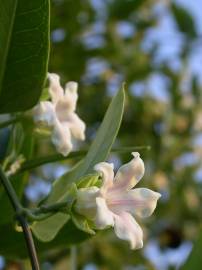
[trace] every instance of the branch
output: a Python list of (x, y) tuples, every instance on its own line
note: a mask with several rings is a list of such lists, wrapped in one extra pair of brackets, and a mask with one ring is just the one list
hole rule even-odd
[(63, 212), (68, 213), (68, 210), (72, 204), (72, 200), (69, 201), (68, 203), (68, 200), (64, 202), (59, 202), (47, 205), (43, 205), (37, 208), (33, 209), (31, 209), (23, 208), (23, 212), (30, 220), (35, 221), (40, 221), (46, 219), (51, 216), (56, 212)]
[[(80, 151), (76, 151), (72, 152), (67, 156), (66, 157), (60, 154), (51, 155), (33, 159), (31, 160), (29, 160), (23, 163), (20, 170), (19, 169), (19, 173), (38, 167), (45, 164), (59, 161), (64, 160), (76, 158), (82, 158), (87, 152), (87, 150), (84, 150)], [(112, 153), (124, 153), (136, 151), (141, 150), (150, 150), (150, 146), (138, 146), (134, 147), (124, 147), (116, 148), (112, 149)]]
[(31, 231), (27, 222), (24, 216), (23, 215), (23, 209), (20, 203), (15, 191), (12, 186), (9, 180), (4, 173), (0, 165), (0, 179), (5, 190), (8, 196), (14, 210), (16, 214), (16, 218), (17, 218), (23, 230), (24, 235), (26, 242), (29, 255), (32, 267), (33, 270), (40, 270), (36, 251), (33, 240)]

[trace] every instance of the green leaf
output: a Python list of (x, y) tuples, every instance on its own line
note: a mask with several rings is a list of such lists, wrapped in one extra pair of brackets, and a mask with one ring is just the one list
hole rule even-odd
[(93, 173), (95, 174), (90, 174), (83, 177), (81, 179), (78, 183), (77, 186), (79, 188), (85, 188), (93, 186), (98, 186), (100, 184), (99, 181), (99, 174), (97, 173)]
[(72, 220), (77, 228), (80, 230), (92, 235), (95, 235), (95, 231), (93, 230), (89, 224), (88, 220), (83, 216), (76, 213), (72, 213), (71, 216)]
[(1, 39), (0, 54), (0, 113), (6, 113), (26, 110), (32, 107), (38, 100), (42, 91), (47, 72), (47, 67), (49, 48), (49, 0), (37, 0), (33, 1), (21, 0), (0, 0), (0, 41)]
[[(49, 203), (53, 203), (59, 201), (64, 201), (66, 198), (66, 194), (69, 188), (71, 183), (77, 182), (85, 175), (92, 172), (94, 165), (106, 159), (109, 153), (119, 130), (123, 114), (124, 104), (124, 89), (121, 89), (113, 99), (107, 111), (103, 121), (91, 146), (85, 158), (80, 162), (69, 172), (65, 174), (54, 183), (52, 189), (51, 193), (46, 202)], [(57, 219), (57, 213), (50, 219), (44, 220), (43, 223), (37, 221), (32, 228), (35, 235), (39, 238), (40, 231), (45, 228), (40, 228), (40, 226), (48, 228), (52, 228), (52, 234), (56, 235), (59, 230), (56, 226), (52, 226), (51, 222), (55, 223), (54, 219)], [(60, 220), (60, 222), (65, 224), (65, 215), (64, 217), (64, 221)], [(46, 238), (46, 241), (50, 241), (51, 239)]]
[(66, 224), (70, 217), (68, 214), (58, 213), (42, 221), (38, 222), (34, 222), (31, 227), (31, 228), (35, 235), (40, 241), (45, 242), (53, 240), (62, 227)]
[(40, 241), (45, 242), (53, 240), (62, 227), (65, 225), (70, 218), (70, 215), (68, 214), (71, 210), (73, 203), (74, 202), (76, 197), (77, 189), (75, 184), (72, 184), (62, 197), (61, 197), (59, 201), (61, 202), (66, 201), (68, 200), (69, 204), (68, 209), (67, 208), (68, 213), (63, 213), (59, 212), (53, 215), (42, 221), (38, 222), (34, 222), (31, 227), (32, 230), (35, 235)]
[(175, 19), (177, 23), (178, 27), (180, 31), (186, 34), (190, 37), (193, 38), (197, 36), (195, 24), (194, 20), (192, 16), (188, 10), (184, 8), (173, 3), (172, 2), (171, 9), (172, 11)]
[(202, 258), (201, 254), (202, 248), (202, 230), (198, 237), (188, 258), (184, 265), (179, 269), (182, 270), (192, 270), (190, 269), (197, 270), (201, 270), (202, 262)]

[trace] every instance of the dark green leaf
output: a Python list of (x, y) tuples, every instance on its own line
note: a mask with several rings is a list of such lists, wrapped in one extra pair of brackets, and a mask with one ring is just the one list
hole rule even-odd
[(190, 269), (197, 270), (201, 270), (202, 262), (202, 258), (201, 254), (202, 248), (202, 232), (201, 232), (195, 244), (194, 243), (193, 249), (187, 260), (184, 265), (179, 269), (182, 270), (192, 270)]
[(194, 20), (188, 10), (173, 3), (171, 6), (172, 11), (178, 26), (180, 31), (184, 33), (188, 34), (189, 37), (196, 37), (197, 33), (196, 33)]
[(37, 0), (33, 1), (21, 0), (0, 0), (0, 42), (1, 40), (0, 52), (0, 113), (4, 113), (22, 111), (31, 108), (37, 101), (42, 91), (47, 72), (47, 65), (49, 46), (49, 0)]

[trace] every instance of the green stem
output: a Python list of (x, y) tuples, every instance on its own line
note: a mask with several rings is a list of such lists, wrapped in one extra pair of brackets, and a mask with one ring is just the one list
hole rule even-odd
[[(76, 158), (81, 158), (85, 156), (88, 151), (89, 150), (85, 150), (81, 151), (76, 151), (72, 152), (67, 156), (65, 157), (60, 154), (58, 154), (42, 157), (36, 159), (30, 160), (27, 161), (23, 163), (21, 168), (19, 171), (19, 172), (23, 172), (28, 170), (33, 169), (40, 166), (45, 164), (59, 161)], [(116, 148), (112, 149), (112, 153), (126, 153), (141, 150), (150, 150), (150, 146), (138, 146), (136, 147), (128, 147)]]
[(77, 270), (77, 250), (76, 246), (72, 246), (70, 252), (70, 261), (71, 265), (70, 269), (73, 270)]
[(68, 201), (64, 202), (60, 202), (52, 204), (47, 205), (43, 205), (37, 208), (33, 209), (31, 209), (23, 208), (23, 212), (30, 220), (34, 221), (38, 221), (43, 220), (49, 217), (54, 213), (57, 212), (61, 212), (65, 211), (67, 214), (68, 208)]
[(0, 179), (5, 190), (8, 196), (14, 210), (16, 214), (16, 218), (17, 218), (23, 230), (24, 235), (26, 242), (31, 263), (32, 267), (33, 270), (40, 270), (36, 251), (34, 243), (32, 236), (31, 231), (27, 222), (24, 216), (23, 215), (23, 209), (20, 203), (16, 193), (11, 184), (9, 180), (4, 173), (0, 165)]
[(23, 172), (40, 166), (45, 164), (55, 162), (64, 160), (69, 159), (77, 158), (81, 158), (88, 152), (86, 151), (75, 151), (73, 152), (72, 152), (66, 157), (60, 154), (51, 155), (43, 157), (42, 157), (35, 159), (29, 160), (23, 163), (19, 172)]
[(33, 213), (36, 214), (46, 213), (53, 212), (62, 211), (60, 210), (64, 209), (62, 210), (67, 209), (68, 205), (68, 201), (64, 201), (66, 202), (60, 202), (52, 204), (47, 205), (43, 205), (33, 210)]
[(21, 117), (16, 117), (11, 119), (10, 119), (1, 123), (0, 124), (0, 129), (4, 128), (17, 122), (20, 121)]

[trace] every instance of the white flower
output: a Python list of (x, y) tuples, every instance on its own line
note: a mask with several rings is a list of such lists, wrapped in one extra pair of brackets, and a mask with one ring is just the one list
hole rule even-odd
[(134, 157), (130, 162), (122, 166), (114, 177), (113, 164), (102, 162), (95, 166), (95, 170), (101, 173), (103, 178), (103, 183), (100, 189), (97, 187), (91, 187), (79, 189), (78, 194), (77, 202), (75, 206), (77, 212), (94, 221), (97, 229), (103, 229), (109, 226), (114, 227), (115, 233), (120, 239), (129, 241), (132, 249), (137, 249), (143, 247), (143, 232), (133, 216), (142, 217), (147, 217), (151, 215), (156, 207), (157, 201), (161, 195), (158, 193), (146, 188), (140, 188), (132, 189), (137, 184), (144, 174), (144, 164), (138, 153), (132, 153)]
[(60, 79), (58, 75), (53, 73), (49, 73), (48, 77), (50, 81), (49, 93), (52, 101), (43, 101), (38, 104), (33, 110), (34, 120), (42, 123), (53, 128), (52, 137), (52, 141), (58, 151), (65, 156), (72, 150), (72, 136), (80, 140), (85, 140), (85, 124), (78, 116), (75, 112), (78, 96), (77, 92), (78, 84), (75, 82), (69, 82), (65, 85), (65, 89), (64, 91), (60, 84)]

